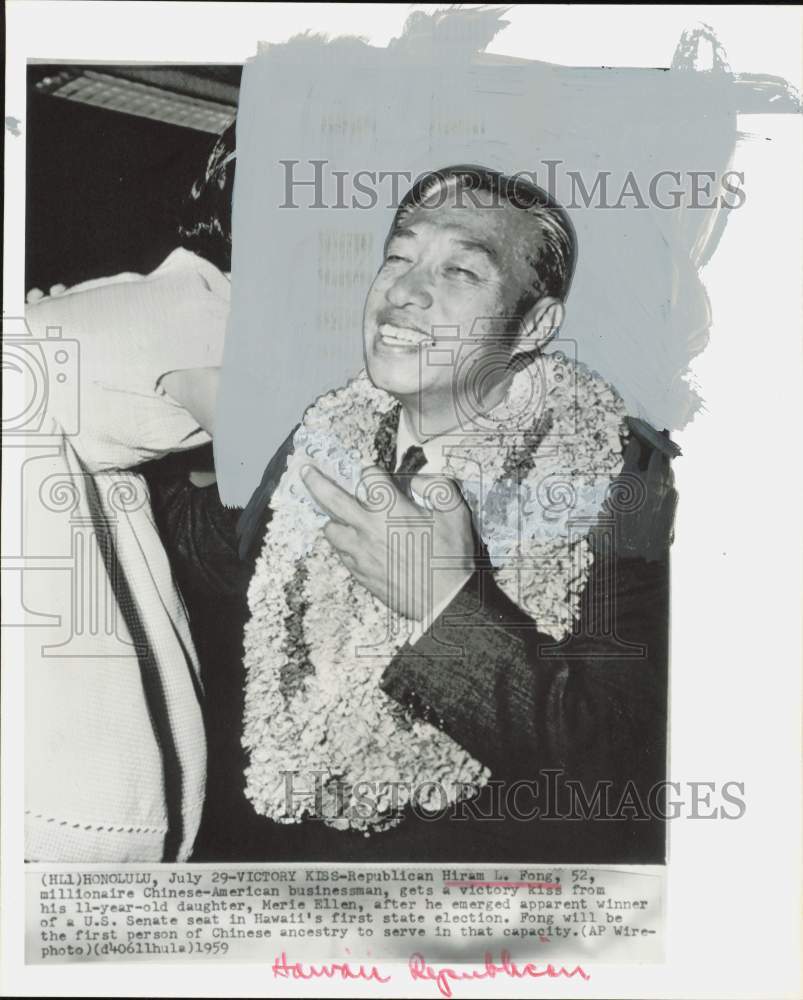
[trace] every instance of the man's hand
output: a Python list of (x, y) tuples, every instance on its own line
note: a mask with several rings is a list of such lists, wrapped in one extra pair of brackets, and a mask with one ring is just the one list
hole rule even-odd
[(377, 467), (367, 468), (358, 487), (359, 500), (312, 466), (302, 469), (302, 477), (314, 501), (331, 518), (323, 533), (346, 567), (359, 582), (388, 606), (406, 617), (419, 621), (431, 621), (434, 613), (458, 591), (473, 572), (475, 546), (470, 512), (455, 483), (442, 477), (414, 476), (411, 481), (412, 489), (427, 502), (431, 509), (423, 510), (406, 497), (388, 473)]

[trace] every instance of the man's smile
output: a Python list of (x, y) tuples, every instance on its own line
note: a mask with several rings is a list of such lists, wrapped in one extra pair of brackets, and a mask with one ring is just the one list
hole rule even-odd
[(388, 323), (381, 323), (378, 327), (380, 342), (386, 346), (410, 350), (419, 348), (425, 345), (430, 345), (434, 343), (434, 339), (432, 335), (412, 326), (404, 326)]

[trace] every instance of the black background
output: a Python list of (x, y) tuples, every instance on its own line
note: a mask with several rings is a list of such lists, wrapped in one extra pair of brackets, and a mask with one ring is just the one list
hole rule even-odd
[(28, 68), (25, 280), (26, 292), (35, 286), (45, 291), (57, 282), (69, 286), (83, 280), (129, 271), (145, 273), (156, 267), (178, 243), (176, 232), (182, 202), (195, 179), (201, 175), (216, 137), (208, 133), (91, 106), (36, 91), (35, 82), (62, 67), (37, 64)]

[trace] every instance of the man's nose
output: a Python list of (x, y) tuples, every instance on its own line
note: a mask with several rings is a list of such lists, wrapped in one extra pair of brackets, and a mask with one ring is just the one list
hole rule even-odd
[(398, 277), (389, 287), (386, 292), (386, 297), (393, 306), (399, 308), (410, 305), (427, 310), (433, 303), (433, 298), (428, 288), (425, 275), (421, 273), (417, 267), (411, 267), (406, 273)]

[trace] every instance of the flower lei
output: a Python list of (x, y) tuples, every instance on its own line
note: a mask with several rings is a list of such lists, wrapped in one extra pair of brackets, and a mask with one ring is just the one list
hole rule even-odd
[[(294, 439), (294, 451), (271, 500), (273, 514), (248, 592), (251, 617), (245, 631), (246, 696), (243, 744), (250, 752), (246, 792), (256, 811), (284, 824), (317, 817), (335, 828), (371, 832), (397, 825), (409, 804), (435, 810), (487, 783), (489, 771), (439, 728), (412, 716), (378, 686), (384, 670), (409, 637), (413, 622), (394, 616), (400, 627), (389, 629), (390, 611), (352, 577), (323, 537), (324, 515), (314, 506), (300, 479), (300, 468), (311, 461), (354, 493), (365, 465), (392, 464), (399, 407), (393, 397), (372, 385), (364, 371), (343, 389), (321, 396), (307, 411)], [(557, 641), (571, 631), (592, 559), (588, 533), (598, 517), (612, 482), (621, 470), (625, 412), (623, 402), (607, 383), (558, 354), (540, 356), (519, 368), (503, 401), (466, 431), (450, 434), (444, 473), (458, 482), (488, 551), (498, 586)], [(311, 779), (299, 786), (296, 775)]]

